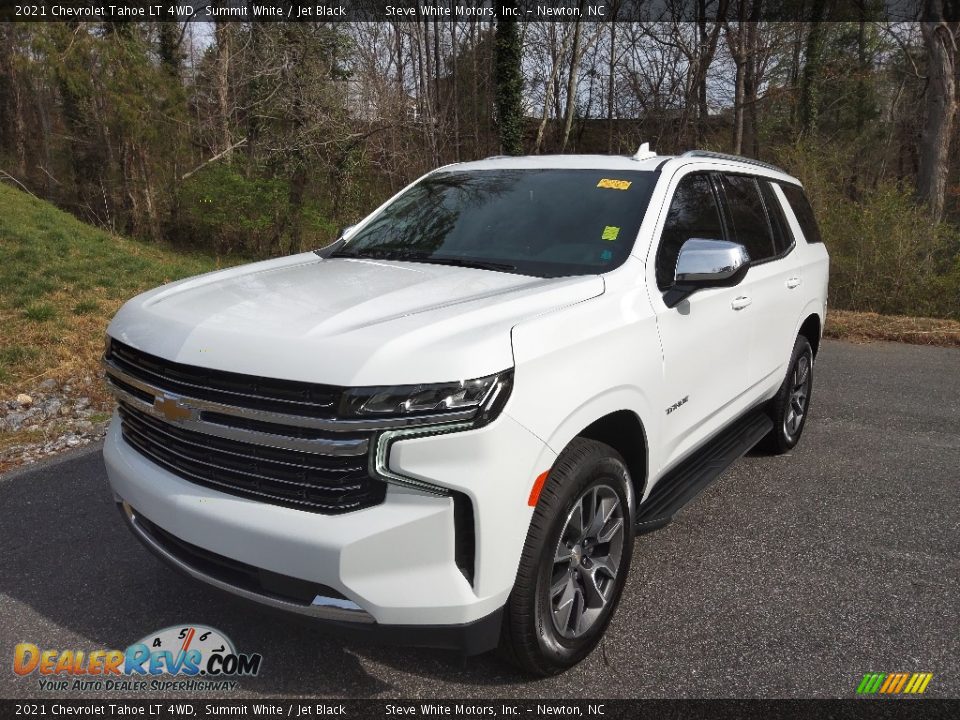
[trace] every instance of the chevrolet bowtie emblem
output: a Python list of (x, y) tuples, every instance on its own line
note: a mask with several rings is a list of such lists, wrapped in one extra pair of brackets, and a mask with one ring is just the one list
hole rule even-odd
[(192, 418), (194, 413), (193, 409), (183, 403), (181, 399), (175, 396), (161, 395), (154, 398), (154, 409), (162, 415), (167, 421), (174, 422), (188, 420)]

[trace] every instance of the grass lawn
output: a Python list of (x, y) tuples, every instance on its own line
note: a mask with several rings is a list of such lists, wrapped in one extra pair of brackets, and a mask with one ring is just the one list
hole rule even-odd
[(154, 244), (132, 241), (84, 224), (69, 214), (12, 187), (0, 183), (0, 400), (8, 400), (50, 377), (62, 381), (96, 372), (107, 323), (123, 302), (139, 292), (170, 281), (218, 268), (219, 260), (211, 256), (178, 252)]
[(960, 322), (955, 320), (881, 315), (870, 313), (828, 309), (825, 336), (856, 342), (889, 341), (917, 344), (960, 347)]

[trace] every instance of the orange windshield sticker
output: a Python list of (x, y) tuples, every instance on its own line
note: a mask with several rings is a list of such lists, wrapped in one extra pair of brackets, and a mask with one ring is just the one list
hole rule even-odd
[(604, 178), (598, 182), (597, 187), (601, 188), (622, 190), (626, 190), (631, 186), (632, 182), (630, 181), (614, 179), (608, 179)]

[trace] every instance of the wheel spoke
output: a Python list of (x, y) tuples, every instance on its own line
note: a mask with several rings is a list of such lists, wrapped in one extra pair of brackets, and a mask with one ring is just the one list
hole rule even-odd
[(581, 577), (585, 591), (586, 606), (592, 608), (602, 608), (606, 603), (607, 599), (603, 590), (601, 589), (599, 579), (595, 570), (582, 572)]
[(575, 542), (581, 540), (586, 523), (585, 506), (586, 498), (582, 498), (572, 510), (567, 526), (564, 530), (563, 537), (569, 538)]
[(608, 522), (596, 536), (598, 543), (604, 544), (609, 542), (623, 530), (623, 520), (619, 518), (615, 518), (612, 522)]
[(566, 568), (561, 571), (555, 573), (550, 590), (551, 599), (555, 600), (560, 593), (563, 592), (567, 585), (570, 583), (571, 574), (570, 569)]
[(565, 630), (569, 627), (571, 615), (573, 613), (577, 592), (578, 592), (572, 574), (569, 574), (562, 588), (562, 593), (558, 601), (554, 607), (553, 614), (558, 629)]
[(599, 500), (596, 504), (591, 522), (585, 533), (585, 538), (591, 538), (598, 537), (610, 518), (617, 509), (619, 504), (616, 498), (605, 498)]
[(608, 555), (593, 558), (594, 566), (594, 574), (601, 572), (603, 573), (611, 579), (615, 579), (617, 574), (617, 566)]

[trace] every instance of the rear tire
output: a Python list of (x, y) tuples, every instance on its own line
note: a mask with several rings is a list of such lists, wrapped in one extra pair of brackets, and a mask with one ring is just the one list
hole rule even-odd
[(559, 673), (580, 662), (597, 646), (617, 606), (630, 565), (634, 535), (630, 474), (621, 456), (613, 448), (593, 440), (576, 437), (558, 458), (540, 495), (525, 542), (514, 587), (505, 608), (500, 650), (507, 659), (527, 672), (541, 677)]
[(786, 376), (777, 394), (768, 404), (767, 412), (775, 426), (761, 443), (763, 448), (772, 454), (784, 454), (796, 446), (802, 434), (809, 412), (813, 383), (813, 352), (808, 339), (800, 334), (796, 339)]

